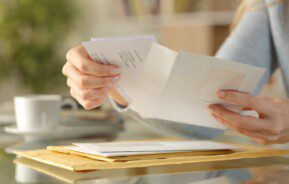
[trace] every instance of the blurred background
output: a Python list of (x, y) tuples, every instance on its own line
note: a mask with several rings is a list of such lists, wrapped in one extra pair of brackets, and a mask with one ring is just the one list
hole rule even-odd
[[(16, 150), (24, 150), (44, 148), (48, 145), (64, 145), (82, 141), (96, 141), (111, 140), (117, 136), (118, 140), (156, 138), (162, 136), (128, 117), (122, 117), (113, 111), (110, 103), (106, 102), (102, 108), (89, 111), (81, 110), (69, 117), (66, 112), (62, 112), (62, 119), (59, 131), (54, 131), (45, 136), (41, 134), (34, 135), (28, 132), (20, 132), (15, 129), (15, 122), (13, 102), (13, 97), (17, 95), (34, 94), (59, 94), (63, 96), (69, 96), (69, 90), (66, 86), (66, 78), (61, 74), (62, 67), (66, 61), (65, 56), (68, 50), (93, 37), (104, 37), (134, 35), (155, 35), (159, 43), (177, 51), (182, 50), (213, 56), (230, 32), (230, 25), (236, 10), (242, 0), (0, 0), (0, 171), (3, 175), (0, 179), (0, 183), (14, 183), (11, 179), (14, 175), (14, 166), (12, 162), (14, 157), (9, 154)], [(278, 96), (285, 96), (281, 75), (278, 69), (270, 82), (261, 93)], [(28, 141), (31, 136), (38, 138), (47, 138), (46, 142), (40, 141)], [(235, 140), (241, 140), (237, 136)]]
[[(0, 0), (0, 41), (1, 45), (0, 52), (0, 104), (12, 100), (14, 95), (37, 93), (57, 93), (68, 96), (65, 79), (60, 72), (65, 60), (65, 55), (68, 49), (78, 45), (82, 41), (88, 40), (92, 37), (102, 37), (151, 34), (156, 36), (160, 43), (175, 50), (184, 50), (202, 54), (213, 55), (228, 35), (231, 21), (241, 0), (128, 0), (46, 0)], [(279, 96), (284, 94), (278, 73), (272, 82), (279, 87), (268, 87), (266, 93), (273, 93)]]

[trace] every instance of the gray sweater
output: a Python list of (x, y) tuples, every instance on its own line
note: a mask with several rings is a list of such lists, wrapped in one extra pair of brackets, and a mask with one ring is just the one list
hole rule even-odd
[[(283, 77), (287, 93), (288, 96), (289, 92), (289, 19), (289, 5), (288, 1), (280, 1), (279, 5), (274, 3), (278, 0), (264, 0), (258, 1), (254, 0), (257, 4), (252, 5), (254, 10), (245, 12), (237, 26), (224, 43), (217, 53), (216, 57), (246, 64), (262, 67), (267, 69), (265, 74), (258, 86), (255, 92), (257, 94), (267, 82), (269, 77), (276, 68), (280, 67)], [(161, 133), (189, 138), (193, 138), (208, 139), (213, 138), (224, 131), (215, 129), (186, 124), (153, 119), (142, 119), (137, 113), (132, 111), (129, 107), (125, 108), (121, 108), (113, 102), (114, 107), (118, 110), (126, 113), (140, 122)]]

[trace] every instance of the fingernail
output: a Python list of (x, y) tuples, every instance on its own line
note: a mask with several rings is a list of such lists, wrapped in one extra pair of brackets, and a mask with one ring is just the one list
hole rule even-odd
[(121, 76), (117, 76), (112, 78), (112, 82), (115, 83), (119, 81), (120, 77)]
[(213, 114), (211, 114), (214, 119), (218, 120), (218, 119), (217, 115), (216, 115), (212, 113)]
[(210, 104), (208, 108), (210, 112), (215, 112), (216, 107), (213, 103), (211, 106)]
[(118, 68), (114, 68), (114, 66), (111, 70), (110, 68), (110, 73), (113, 74), (120, 74), (120, 69)]
[(103, 90), (105, 93), (109, 91), (110, 91), (111, 87), (104, 87)]
[(108, 85), (109, 88), (112, 88), (116, 85), (113, 83), (109, 84)]
[(213, 109), (214, 108), (213, 105), (209, 105), (208, 108), (209, 109)]
[(225, 92), (223, 91), (217, 91), (217, 96), (221, 98), (225, 97)]

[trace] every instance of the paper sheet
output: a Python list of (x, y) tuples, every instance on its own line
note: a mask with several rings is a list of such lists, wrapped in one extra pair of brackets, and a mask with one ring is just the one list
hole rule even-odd
[(96, 62), (108, 64), (114, 64), (121, 67), (122, 77), (115, 89), (129, 102), (131, 109), (137, 112), (144, 118), (159, 119), (220, 129), (227, 128), (212, 118), (208, 110), (209, 104), (219, 104), (235, 112), (240, 112), (242, 107), (234, 104), (222, 101), (215, 95), (218, 90), (236, 90), (249, 93), (252, 93), (265, 72), (265, 69), (224, 60), (208, 56), (197, 55), (186, 52), (178, 52), (178, 53), (156, 43), (155, 38), (151, 36), (134, 36), (130, 37), (92, 38), (90, 42), (83, 42), (84, 46), (91, 56)]
[(130, 105), (133, 110), (140, 113), (143, 117), (150, 116), (150, 112), (153, 111), (157, 112), (160, 111), (157, 104), (159, 101), (159, 99), (162, 94), (167, 82), (174, 63), (177, 56), (177, 52), (171, 50), (158, 44), (152, 44), (151, 49), (145, 64), (144, 63), (143, 72), (140, 78), (140, 82), (138, 86), (140, 92), (136, 94), (135, 99)]
[(68, 149), (85, 153), (106, 156), (120, 156), (135, 155), (148, 154), (165, 153), (191, 151), (197, 151), (220, 150), (235, 150), (240, 149), (240, 147), (228, 144), (215, 142), (211, 141), (166, 141), (164, 142), (119, 142), (97, 143), (73, 143), (79, 148), (72, 147), (68, 147)]
[[(159, 119), (208, 127), (221, 129), (225, 129), (224, 126), (212, 118), (208, 110), (209, 104), (220, 104), (234, 111), (239, 112), (241, 107), (221, 101), (216, 95), (216, 91), (224, 89), (237, 90), (244, 92), (251, 93), (254, 89), (264, 74), (265, 69), (224, 60), (212, 57), (192, 54), (187, 52), (179, 52), (173, 63), (169, 75), (162, 75), (164, 79), (161, 83), (157, 80), (152, 80), (149, 74), (156, 76), (161, 74), (156, 69), (165, 67), (169, 64), (162, 61), (161, 53), (166, 54), (162, 46), (155, 43), (150, 52), (147, 60), (145, 64), (143, 73), (150, 73), (146, 75), (142, 75), (138, 88), (145, 93), (138, 93), (137, 98), (130, 108), (139, 112), (142, 117)], [(153, 61), (161, 61), (158, 65), (158, 67), (154, 69)], [(170, 57), (174, 59), (175, 55)], [(160, 85), (160, 88), (155, 87)]]
[(81, 147), (69, 146), (71, 147), (65, 147), (66, 149), (79, 152), (82, 153), (88, 154), (97, 155), (105, 157), (110, 157), (127, 156), (144, 155), (158, 154), (165, 153), (170, 153), (183, 152), (185, 151), (152, 151), (148, 151), (126, 152), (125, 151), (119, 152), (101, 152), (89, 149), (88, 149)]
[(93, 38), (91, 42), (82, 42), (83, 45), (90, 55), (96, 62), (104, 64), (113, 64), (121, 67), (121, 78), (116, 88), (121, 95), (129, 102), (132, 100), (137, 92), (137, 88), (134, 86), (137, 86), (139, 82), (139, 78), (142, 71), (142, 68), (147, 56), (150, 49), (152, 43), (157, 42), (153, 36), (136, 36), (132, 37), (126, 37), (104, 38), (99, 39)]

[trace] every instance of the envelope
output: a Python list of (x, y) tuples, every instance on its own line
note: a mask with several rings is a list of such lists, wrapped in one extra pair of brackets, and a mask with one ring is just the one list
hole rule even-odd
[(144, 155), (139, 155), (123, 156), (111, 157), (107, 157), (96, 155), (83, 153), (67, 149), (67, 146), (48, 146), (47, 148), (48, 150), (63, 153), (74, 155), (77, 155), (89, 158), (96, 160), (100, 160), (110, 162), (114, 162), (131, 161), (136, 160), (155, 159), (162, 159), (166, 158), (177, 157), (202, 156), (210, 155), (227, 154), (235, 152), (232, 150), (222, 150), (202, 151), (185, 152), (171, 153), (154, 154)]

